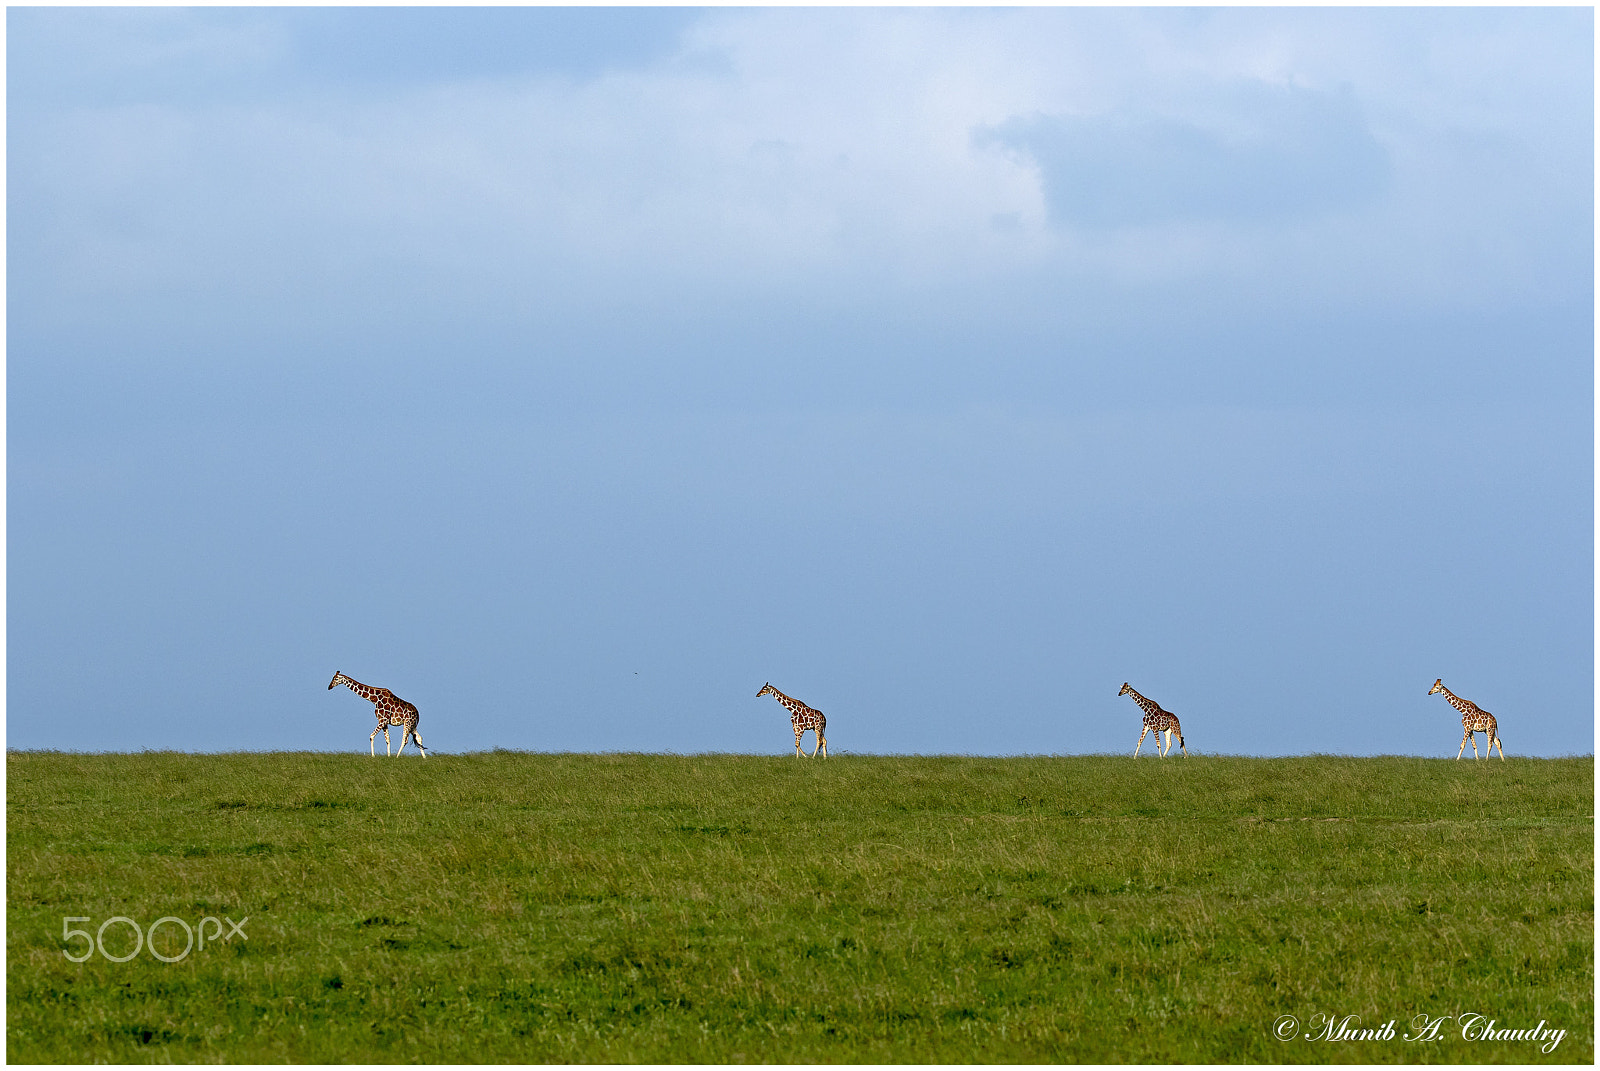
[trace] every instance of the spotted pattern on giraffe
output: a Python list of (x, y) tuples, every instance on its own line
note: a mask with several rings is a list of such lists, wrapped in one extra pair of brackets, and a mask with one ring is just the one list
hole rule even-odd
[(1435, 680), (1427, 695), (1442, 693), (1448, 702), (1461, 713), (1464, 734), (1457, 758), (1461, 758), (1468, 741), (1472, 743), (1476, 759), (1478, 755), (1475, 737), (1475, 732), (1484, 732), (1486, 736), (1485, 758), (1492, 756), (1494, 747), (1499, 744), (1500, 757), (1504, 760), (1503, 745), (1500, 741), (1495, 717), (1472, 702), (1450, 692), (1442, 683), (1442, 678)]
[(369, 750), (375, 758), (375, 737), (381, 731), (386, 739), (386, 755), (390, 754), (391, 741), (388, 730), (390, 726), (402, 726), (402, 742), (398, 751), (391, 752), (397, 758), (409, 741), (414, 741), (419, 752), (426, 758), (427, 754), (417, 730), (421, 714), (414, 705), (400, 698), (386, 688), (368, 686), (337, 671), (328, 687), (329, 691), (342, 684), (358, 695), (373, 703), (378, 724), (369, 737)]
[(786, 695), (772, 686), (769, 681), (757, 694), (757, 698), (770, 694), (782, 705), (790, 711), (795, 737), (796, 758), (800, 757), (802, 751), (801, 744), (803, 732), (814, 731), (817, 743), (809, 757), (815, 757), (819, 750), (825, 759), (827, 755), (825, 735), (826, 718), (823, 713), (798, 700)]
[[(1117, 695), (1130, 695), (1143, 712), (1141, 734), (1134, 755), (1137, 759), (1145, 735), (1153, 731), (1159, 754), (1163, 757), (1169, 752), (1175, 735), (1182, 754), (1188, 757), (1179, 720), (1176, 715), (1163, 709), (1156, 702), (1145, 697), (1132, 688), (1126, 681)], [(1162, 732), (1166, 733), (1166, 750), (1160, 750)]]

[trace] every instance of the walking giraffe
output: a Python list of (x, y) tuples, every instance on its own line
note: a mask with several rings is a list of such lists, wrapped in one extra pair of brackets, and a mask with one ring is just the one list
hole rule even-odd
[(813, 729), (818, 743), (809, 757), (815, 757), (819, 750), (823, 757), (827, 757), (825, 733), (826, 718), (823, 713), (798, 700), (786, 695), (774, 687), (768, 682), (757, 694), (757, 698), (769, 694), (790, 711), (795, 737), (796, 758), (800, 758), (802, 736), (805, 731)]
[(1428, 694), (1442, 693), (1450, 704), (1461, 712), (1464, 735), (1458, 754), (1459, 761), (1468, 741), (1471, 740), (1476, 760), (1478, 756), (1474, 733), (1482, 731), (1486, 736), (1486, 745), (1484, 757), (1492, 757), (1494, 745), (1499, 742), (1500, 756), (1504, 762), (1503, 746), (1498, 735), (1497, 722), (1494, 716), (1470, 701), (1455, 695), (1444, 686), (1441, 678), (1436, 680)]
[[(1170, 712), (1163, 709), (1154, 701), (1143, 696), (1125, 682), (1118, 694), (1131, 696), (1143, 711), (1141, 735), (1134, 755), (1136, 759), (1146, 734), (1154, 730), (1159, 754), (1163, 757), (1170, 749), (1174, 733), (1182, 752), (1187, 758), (1187, 752), (1178, 718)], [(1167, 733), (1166, 750), (1161, 750), (1161, 732)]]
[(386, 740), (386, 755), (390, 754), (390, 739), (388, 730), (390, 726), (403, 726), (402, 741), (399, 750), (392, 754), (397, 758), (403, 751), (408, 739), (413, 740), (425, 759), (428, 754), (416, 730), (421, 715), (414, 705), (396, 696), (388, 689), (365, 685), (337, 671), (327, 689), (331, 690), (341, 684), (374, 704), (378, 725), (369, 738), (369, 749), (375, 758), (375, 737), (381, 730)]

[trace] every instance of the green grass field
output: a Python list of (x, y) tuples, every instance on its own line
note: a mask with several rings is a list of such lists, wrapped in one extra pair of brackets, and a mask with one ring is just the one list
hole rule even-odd
[[(1591, 1062), (1593, 1058), (1593, 763), (1589, 758), (1479, 762), (1401, 758), (968, 758), (478, 754), (397, 760), (333, 754), (103, 755), (15, 752), (8, 755), (8, 1059), (12, 1061), (459, 1061), (1004, 1062), (1136, 1061)], [(92, 934), (110, 917), (247, 920), (240, 935), (166, 963), (144, 950), (124, 963), (83, 954), (86, 939), (63, 940), (64, 917)], [(1455, 1019), (1432, 1041), (1403, 1041), (1413, 1016), (1492, 1016), (1498, 1028), (1556, 1027), (1567, 1034), (1550, 1054), (1528, 1040), (1463, 1040)], [(1303, 1040), (1317, 1015), (1360, 1015), (1363, 1028), (1397, 1020), (1394, 1040)], [(107, 955), (133, 950), (133, 930), (115, 922), (102, 935)], [(163, 956), (183, 951), (183, 930), (169, 922), (152, 939)], [(1273, 1023), (1288, 1014), (1302, 1021), (1293, 1041), (1278, 1041)]]

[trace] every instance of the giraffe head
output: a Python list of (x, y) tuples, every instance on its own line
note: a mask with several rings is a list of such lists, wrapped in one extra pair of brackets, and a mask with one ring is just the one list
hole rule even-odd
[(1124, 682), (1121, 689), (1118, 694), (1119, 697), (1127, 694), (1132, 690), (1128, 682)]
[(1442, 692), (1443, 691), (1442, 678), (1436, 680), (1427, 694), (1430, 695)]
[(759, 698), (770, 693), (776, 695), (776, 691), (768, 681), (757, 694), (756, 698)]
[(340, 684), (344, 679), (342, 672), (336, 672), (328, 687), (329, 690), (331, 690)]

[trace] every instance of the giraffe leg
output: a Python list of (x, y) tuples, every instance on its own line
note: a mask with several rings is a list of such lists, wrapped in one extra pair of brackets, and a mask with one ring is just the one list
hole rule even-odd
[(797, 730), (795, 733), (795, 740), (796, 758), (801, 757), (802, 751), (802, 742), (803, 730)]
[(1474, 749), (1475, 761), (1479, 758), (1478, 751), (1476, 747), (1476, 732), (1469, 732), (1468, 736), (1472, 743)]
[(408, 741), (409, 734), (404, 728), (402, 731), (402, 742), (395, 754), (395, 757), (399, 757), (402, 753)]
[(1142, 747), (1142, 742), (1149, 730), (1148, 726), (1142, 727), (1141, 735), (1137, 744), (1134, 757), (1137, 758), (1139, 753), (1140, 747)]
[(1505, 758), (1503, 750), (1503, 744), (1496, 733), (1494, 737), (1493, 743), (1498, 746), (1501, 759), (1503, 762)]
[(816, 741), (817, 741), (812, 752), (809, 757), (815, 757), (822, 747), (823, 739), (820, 730), (815, 731)]
[(1471, 734), (1469, 732), (1464, 734), (1464, 736), (1460, 748), (1458, 748), (1458, 760), (1461, 758), (1465, 748), (1467, 740)]
[(819, 743), (819, 748), (824, 759), (828, 758), (826, 747), (826, 741), (821, 730), (817, 730), (817, 735)]
[(382, 726), (375, 728), (369, 738), (369, 749), (374, 758), (375, 756), (375, 739)]
[(389, 727), (387, 724), (383, 727), (383, 731), (386, 741), (386, 756), (392, 756), (391, 745), (391, 739), (389, 733)]
[(427, 751), (424, 747), (419, 734), (413, 729), (411, 732), (411, 736), (415, 743), (418, 750), (424, 758), (427, 758)]

